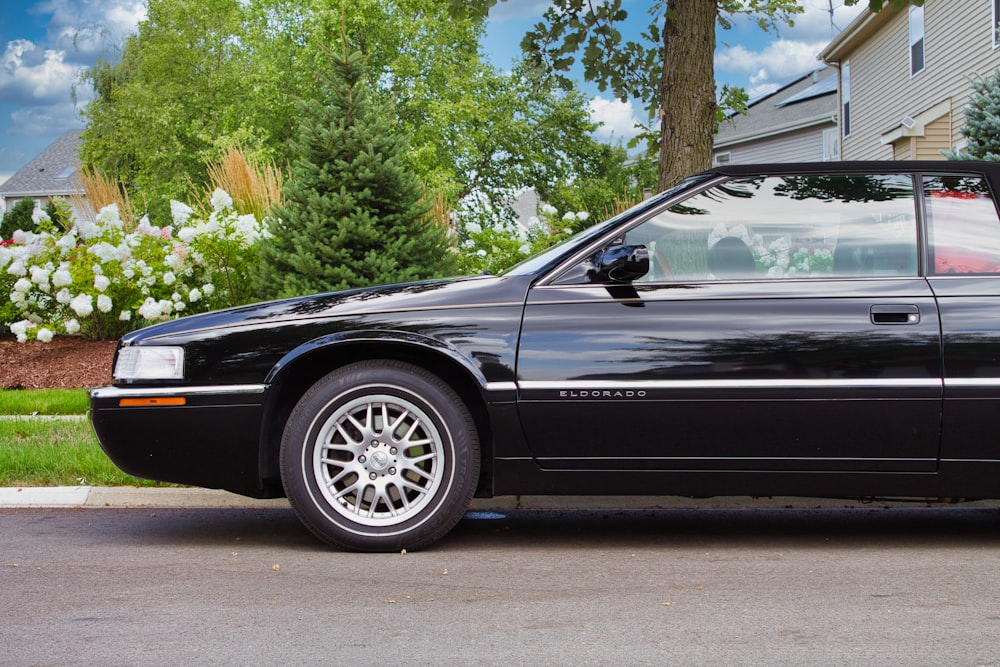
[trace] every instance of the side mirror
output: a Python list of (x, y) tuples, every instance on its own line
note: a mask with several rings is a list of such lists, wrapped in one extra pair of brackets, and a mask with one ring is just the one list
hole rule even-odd
[(588, 279), (593, 283), (628, 283), (647, 274), (650, 267), (648, 249), (643, 245), (615, 245), (597, 252), (591, 260), (591, 266), (587, 273)]

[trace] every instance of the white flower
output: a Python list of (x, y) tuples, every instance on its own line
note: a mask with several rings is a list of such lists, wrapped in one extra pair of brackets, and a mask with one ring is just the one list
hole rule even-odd
[(27, 342), (27, 329), (31, 326), (31, 322), (27, 320), (22, 320), (10, 325), (10, 331), (17, 337), (18, 342)]
[(191, 227), (183, 227), (178, 231), (177, 236), (182, 242), (188, 243), (197, 236), (198, 232), (197, 228)]
[(543, 204), (541, 207), (541, 213), (545, 215), (552, 216), (557, 214), (557, 209), (550, 204)]
[(81, 328), (79, 322), (74, 318), (64, 322), (65, 329), (68, 335), (73, 335), (78, 334)]
[(55, 244), (61, 249), (64, 254), (67, 253), (75, 248), (78, 241), (76, 237), (76, 229), (75, 227), (62, 236)]
[(163, 314), (158, 302), (151, 297), (148, 297), (140, 307), (138, 310), (140, 316), (147, 320), (155, 320), (160, 318)]
[(72, 283), (72, 276), (68, 269), (61, 267), (53, 273), (51, 279), (52, 285), (57, 288), (62, 287), (66, 287)]
[(163, 274), (162, 279), (163, 284), (168, 286), (173, 284), (176, 280), (176, 275), (172, 272), (168, 271)]
[(158, 305), (163, 315), (170, 315), (173, 309), (173, 305), (171, 301), (165, 299), (161, 299), (158, 303)]
[(213, 193), (211, 199), (211, 204), (216, 212), (217, 211), (230, 208), (233, 206), (233, 201), (229, 194), (223, 190), (218, 188)]
[(131, 315), (131, 311), (125, 310), (120, 312), (119, 319), (121, 321), (130, 321), (132, 316)]
[(486, 257), (487, 253), (485, 249), (481, 249), (476, 252), (477, 256), (482, 257)]
[(109, 243), (102, 241), (89, 248), (88, 252), (98, 257), (102, 262), (106, 262), (120, 259), (120, 253), (118, 247), (114, 246)]
[(170, 203), (171, 216), (175, 224), (183, 226), (194, 213), (193, 209), (187, 205), (181, 202), (175, 200), (171, 200)]
[(260, 226), (255, 217), (251, 214), (246, 214), (238, 217), (235, 224), (235, 230), (242, 238), (246, 245), (252, 245), (259, 239), (261, 234), (260, 230)]
[(12, 235), (12, 239), (14, 243), (22, 245), (26, 243), (28, 239), (28, 234), (24, 231), (19, 229), (14, 231)]
[(576, 214), (570, 211), (568, 211), (563, 215), (562, 219), (565, 221), (572, 221), (576, 219)]
[(97, 224), (85, 219), (77, 219), (74, 229), (79, 238), (85, 240), (94, 238), (100, 235), (100, 229)]
[(35, 208), (32, 213), (31, 219), (36, 225), (40, 222), (45, 221), (51, 221), (50, 217), (43, 209), (39, 208)]
[(8, 274), (14, 276), (24, 276), (28, 273), (22, 260), (20, 259), (15, 259), (8, 268), (7, 271)]
[(63, 305), (67, 305), (71, 303), (73, 297), (70, 291), (66, 288), (62, 288), (56, 295), (57, 302)]
[(190, 290), (188, 297), (188, 301), (192, 303), (199, 301), (202, 297), (201, 291), (196, 288)]
[(175, 312), (179, 312), (184, 310), (186, 306), (183, 301), (174, 301), (172, 305)]
[(589, 213), (586, 211), (581, 211), (576, 213), (576, 219), (580, 221), (585, 221), (589, 219)]
[(97, 216), (96, 220), (97, 224), (106, 227), (121, 229), (123, 225), (120, 216), (117, 204), (113, 203), (107, 205), (101, 209)]
[(482, 232), (482, 227), (479, 223), (472, 221), (466, 223), (465, 227), (467, 232), (473, 234), (477, 234)]
[(94, 279), (94, 287), (100, 292), (104, 292), (110, 285), (111, 281), (107, 276), (103, 275), (97, 275)]
[(36, 339), (44, 343), (52, 342), (53, 336), (53, 332), (49, 329), (44, 327), (39, 329), (36, 333)]
[(206, 283), (206, 284), (202, 286), (202, 291), (204, 295), (210, 297), (215, 291), (214, 285), (210, 283)]
[(80, 317), (86, 317), (93, 313), (93, 301), (90, 295), (82, 293), (73, 298), (69, 305), (72, 310)]
[(25, 294), (31, 290), (32, 285), (31, 281), (26, 278), (19, 278), (14, 285), (14, 290), (22, 294)]
[(176, 254), (171, 252), (164, 257), (164, 265), (171, 269), (176, 270), (180, 268), (183, 261), (180, 256)]
[(110, 312), (113, 306), (112, 299), (104, 294), (102, 294), (97, 297), (97, 307), (100, 312), (106, 313)]

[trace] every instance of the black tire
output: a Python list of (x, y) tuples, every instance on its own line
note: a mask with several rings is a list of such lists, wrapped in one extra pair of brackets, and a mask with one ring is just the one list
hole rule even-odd
[(456, 393), (438, 377), (418, 367), (396, 361), (367, 361), (348, 365), (323, 377), (299, 400), (284, 429), (280, 452), (280, 466), (286, 495), (301, 521), (319, 538), (335, 546), (358, 551), (393, 551), (424, 548), (447, 534), (462, 517), (476, 488), (480, 465), (478, 437), (469, 411)]

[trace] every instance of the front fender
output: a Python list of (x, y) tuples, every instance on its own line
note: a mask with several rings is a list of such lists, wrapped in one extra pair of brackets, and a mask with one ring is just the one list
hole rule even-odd
[(489, 381), (481, 366), (472, 358), (455, 347), (441, 340), (419, 333), (395, 330), (355, 330), (357, 331), (337, 332), (321, 336), (301, 344), (289, 351), (273, 366), (264, 383), (270, 385), (277, 381), (284, 370), (311, 355), (335, 346), (358, 344), (387, 344), (414, 348), (415, 351), (445, 356), (464, 369), (480, 388), (485, 393)]

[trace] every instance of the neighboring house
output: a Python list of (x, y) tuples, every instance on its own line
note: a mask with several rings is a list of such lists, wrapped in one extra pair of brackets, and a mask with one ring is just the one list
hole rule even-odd
[(81, 130), (70, 130), (63, 135), (0, 186), (0, 211), (6, 211), (23, 199), (33, 199), (37, 206), (43, 206), (50, 198), (58, 196), (68, 198), (72, 195), (83, 195), (73, 177), (78, 167), (78, 149), (80, 145)]
[(926, 0), (922, 7), (910, 5), (897, 10), (889, 6), (876, 14), (866, 9), (818, 55), (822, 61), (839, 70), (840, 92), (841, 157), (845, 160), (943, 159), (946, 151), (963, 149), (966, 142), (960, 131), (965, 124), (965, 109), (974, 94), (971, 82), (978, 77), (986, 77), (1000, 67), (1000, 53), (997, 24), (1000, 14), (1000, 0)]
[(837, 71), (831, 68), (822, 67), (817, 70), (800, 75), (768, 94), (750, 101), (746, 114), (736, 114), (722, 122), (714, 141), (713, 152), (713, 164), (738, 164), (833, 160), (840, 159), (837, 124)]

